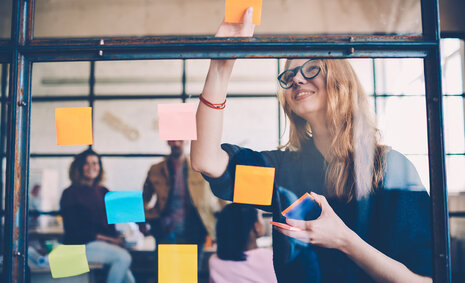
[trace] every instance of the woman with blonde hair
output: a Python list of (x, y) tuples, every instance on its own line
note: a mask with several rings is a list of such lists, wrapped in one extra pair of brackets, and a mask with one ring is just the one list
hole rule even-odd
[[(274, 221), (286, 222), (302, 230), (294, 231), (279, 228), (273, 231), (274, 268), (279, 282), (431, 282), (432, 270), (432, 257), (429, 197), (413, 165), (401, 153), (379, 144), (378, 132), (368, 106), (368, 100), (354, 71), (346, 60), (323, 59), (292, 59), (287, 61), (284, 72), (277, 77), (281, 88), (279, 98), (290, 123), (290, 133), (289, 142), (279, 150), (259, 152), (229, 144), (221, 144), (222, 123), (227, 87), (235, 60), (212, 60), (197, 111), (198, 140), (192, 142), (191, 156), (193, 168), (203, 173), (215, 194), (221, 198), (232, 200), (236, 165), (275, 167), (275, 175), (273, 197), (271, 206), (262, 208), (272, 212)], [(304, 221), (285, 219), (280, 213), (298, 198), (309, 191), (322, 209), (321, 215), (316, 220)], [(244, 16), (244, 24), (222, 23), (217, 32), (217, 37), (248, 37), (253, 36), (252, 11), (249, 7)]]

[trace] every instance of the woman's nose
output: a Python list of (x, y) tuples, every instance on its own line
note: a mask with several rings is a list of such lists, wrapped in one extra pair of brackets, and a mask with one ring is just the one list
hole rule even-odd
[(302, 74), (300, 73), (302, 72), (297, 72), (297, 73), (293, 78), (292, 80), (294, 85), (300, 85), (305, 83), (306, 82), (306, 78), (304, 78)]

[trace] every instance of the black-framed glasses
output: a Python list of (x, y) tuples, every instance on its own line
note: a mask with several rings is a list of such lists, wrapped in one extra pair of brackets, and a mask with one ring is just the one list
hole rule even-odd
[(302, 65), (291, 69), (289, 69), (281, 73), (277, 78), (279, 82), (281, 87), (284, 89), (288, 89), (292, 87), (293, 83), (293, 79), (297, 74), (300, 71), (302, 75), (305, 79), (312, 79), (314, 78), (320, 73), (321, 69), (317, 64), (316, 66), (316, 61), (312, 59), (311, 59), (307, 61)]

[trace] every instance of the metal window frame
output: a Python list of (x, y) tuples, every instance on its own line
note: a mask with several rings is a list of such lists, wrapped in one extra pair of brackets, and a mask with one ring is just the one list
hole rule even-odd
[(27, 252), (27, 222), (28, 206), (27, 189), (29, 162), (30, 105), (31, 100), (30, 87), (32, 62), (65, 61), (81, 61), (156, 59), (228, 58), (271, 58), (294, 57), (361, 58), (424, 58), (424, 63), (428, 134), (428, 144), (433, 233), (433, 278), (435, 282), (450, 282), (449, 231), (447, 211), (447, 193), (445, 181), (445, 164), (439, 43), (439, 23), (438, 0), (421, 0), (422, 36), (297, 36), (259, 36), (248, 39), (218, 39), (211, 37), (154, 37), (130, 38), (41, 39), (33, 39), (34, 6), (35, 0), (13, 0), (11, 41), (0, 41), (0, 62), (10, 62), (10, 73), (8, 105), (8, 116), (9, 120), (7, 142), (6, 195), (3, 282), (26, 282)]

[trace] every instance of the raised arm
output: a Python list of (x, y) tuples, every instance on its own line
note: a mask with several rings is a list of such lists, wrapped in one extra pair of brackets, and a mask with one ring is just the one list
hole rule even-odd
[[(203, 173), (211, 177), (220, 177), (226, 169), (229, 159), (227, 153), (221, 149), (221, 142), (223, 122), (223, 110), (213, 109), (201, 102), (200, 101), (197, 111), (196, 119), (197, 127), (197, 140), (191, 142), (191, 164), (193, 169)], [(214, 104), (219, 104), (225, 101), (227, 89), (235, 60), (213, 60), (212, 58), (202, 93), (202, 97), (207, 101)], [(252, 20), (253, 9), (249, 7), (244, 14), (243, 19), (243, 24), (229, 23), (222, 22), (215, 36), (218, 37), (253, 37), (254, 27)]]

